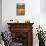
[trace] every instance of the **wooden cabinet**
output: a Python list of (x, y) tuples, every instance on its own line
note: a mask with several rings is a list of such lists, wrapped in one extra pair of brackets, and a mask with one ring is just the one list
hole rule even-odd
[(8, 29), (9, 27), (9, 31), (11, 31), (13, 39), (13, 41), (20, 43), (24, 43), (23, 44), (22, 46), (33, 46), (33, 30), (31, 29), (33, 29), (32, 25), (34, 24), (32, 23), (6, 23), (9, 25)]

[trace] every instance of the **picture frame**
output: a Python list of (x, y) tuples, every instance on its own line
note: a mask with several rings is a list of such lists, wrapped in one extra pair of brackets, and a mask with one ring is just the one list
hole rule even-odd
[(25, 14), (25, 4), (23, 3), (21, 4), (17, 3), (16, 6), (16, 15), (19, 16), (24, 16)]

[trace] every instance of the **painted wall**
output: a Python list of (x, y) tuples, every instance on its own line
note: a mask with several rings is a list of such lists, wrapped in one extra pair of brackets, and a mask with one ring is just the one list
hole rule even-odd
[(46, 12), (46, 0), (40, 0), (40, 6), (41, 12), (45, 14)]
[(2, 0), (0, 0), (0, 31), (2, 31)]
[[(40, 23), (41, 25), (45, 31), (46, 29), (46, 21), (45, 23), (46, 17), (46, 13), (45, 15), (42, 11), (41, 13), (42, 10), (40, 9), (44, 6), (40, 6), (44, 3), (39, 2), (41, 1), (39, 0), (16, 0), (18, 1), (14, 0), (2, 0), (2, 21), (3, 31), (7, 31), (8, 29), (7, 21), (8, 22), (10, 21), (8, 20), (14, 19), (14, 20), (16, 19), (20, 22), (25, 22), (25, 20), (30, 20), (31, 23), (34, 23), (33, 28), (33, 37), (34, 35), (33, 40), (33, 44), (34, 46), (38, 46), (38, 40), (36, 36), (36, 26), (37, 28)], [(16, 3), (25, 3), (25, 16), (17, 16), (16, 13)], [(41, 3), (41, 5), (39, 4)]]
[[(40, 17), (39, 19), (40, 11), (40, 0), (39, 1), (35, 0), (36, 1), (32, 0), (16, 0), (18, 1), (14, 0), (3, 0), (2, 3), (2, 18), (3, 26), (5, 26), (4, 28), (6, 31), (6, 27), (5, 29), (6, 25), (5, 27), (6, 23), (11, 19), (16, 19), (20, 21), (18, 22), (24, 22), (24, 21), (29, 19), (31, 22), (38, 23), (36, 22), (40, 23), (39, 22)], [(25, 16), (17, 16), (16, 13), (16, 3), (25, 3)], [(27, 3), (28, 3), (28, 4), (27, 5)], [(23, 19), (22, 20), (22, 18), (23, 18)], [(38, 20), (38, 21), (37, 22), (37, 20)]]

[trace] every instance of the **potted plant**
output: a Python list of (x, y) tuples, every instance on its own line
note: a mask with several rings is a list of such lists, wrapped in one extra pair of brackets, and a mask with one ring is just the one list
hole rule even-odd
[(37, 33), (36, 36), (38, 36), (39, 44), (39, 46), (45, 46), (45, 37), (42, 27), (41, 28), (39, 24), (39, 28), (35, 28), (37, 29)]

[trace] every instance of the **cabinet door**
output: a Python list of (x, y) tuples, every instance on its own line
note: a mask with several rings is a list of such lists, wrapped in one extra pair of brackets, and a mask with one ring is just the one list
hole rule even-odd
[(22, 46), (28, 46), (28, 32), (14, 32), (16, 33), (12, 33), (13, 41), (14, 42), (19, 43), (17, 44), (22, 43)]

